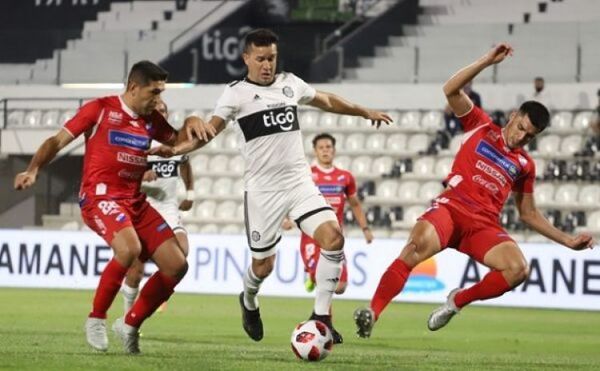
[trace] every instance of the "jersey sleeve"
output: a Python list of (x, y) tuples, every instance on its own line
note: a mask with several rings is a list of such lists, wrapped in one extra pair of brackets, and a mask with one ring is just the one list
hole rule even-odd
[(291, 73), (297, 86), (296, 90), (298, 94), (298, 104), (306, 104), (310, 102), (315, 98), (316, 94), (316, 89), (315, 89), (300, 78)]
[(151, 138), (161, 143), (166, 143), (170, 141), (173, 137), (177, 135), (177, 132), (166, 120), (158, 111), (154, 110), (151, 115), (152, 127), (150, 131)]
[(217, 102), (214, 110), (213, 115), (221, 118), (227, 123), (230, 121), (234, 120), (236, 115), (239, 110), (239, 103), (234, 90), (229, 86), (227, 86)]
[(70, 120), (66, 122), (63, 128), (75, 138), (90, 129), (100, 121), (101, 115), (103, 110), (103, 106), (100, 101), (96, 99), (84, 104), (75, 115)]
[(512, 189), (513, 192), (524, 193), (534, 193), (534, 187), (536, 174), (535, 163), (530, 159), (525, 169), (523, 174), (514, 182)]
[(473, 105), (472, 109), (467, 113), (465, 115), (458, 117), (462, 124), (464, 132), (468, 132), (482, 125), (492, 122), (491, 118), (485, 113), (485, 111), (475, 105)]
[(348, 180), (346, 188), (346, 196), (348, 197), (356, 195), (357, 190), (356, 183), (354, 176), (350, 173), (348, 171), (347, 176), (348, 174)]

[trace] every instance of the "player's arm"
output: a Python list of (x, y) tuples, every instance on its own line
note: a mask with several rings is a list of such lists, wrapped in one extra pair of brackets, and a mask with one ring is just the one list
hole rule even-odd
[(178, 133), (176, 138), (173, 142), (150, 149), (147, 154), (156, 155), (163, 157), (170, 157), (177, 155), (186, 154), (204, 146), (210, 142), (215, 137), (224, 130), (226, 122), (221, 118), (217, 116), (213, 116), (208, 123), (196, 116), (191, 116), (185, 119), (184, 127)]
[(193, 175), (191, 166), (190, 161), (186, 159), (186, 161), (182, 162), (180, 166), (180, 175), (184, 183), (186, 191), (186, 196), (184, 200), (183, 199), (178, 208), (183, 211), (187, 211), (191, 209), (195, 197), (194, 190), (194, 186)]
[(361, 203), (356, 194), (354, 195), (348, 196), (348, 201), (357, 222), (357, 223), (362, 230), (366, 241), (369, 245), (373, 240), (373, 235), (371, 230), (369, 226), (365, 215), (362, 209)]
[(16, 175), (14, 182), (14, 188), (17, 190), (21, 190), (29, 188), (35, 183), (39, 169), (40, 169), (54, 159), (58, 152), (75, 139), (68, 131), (63, 128), (59, 132), (45, 140), (41, 146), (40, 146), (31, 160), (26, 170)]
[(580, 250), (593, 247), (594, 243), (593, 239), (590, 235), (584, 234), (573, 236), (561, 231), (555, 227), (544, 217), (535, 204), (533, 193), (523, 193), (515, 192), (514, 197), (521, 221), (537, 232), (550, 239), (574, 250)]
[(452, 76), (443, 86), (443, 90), (448, 102), (449, 106), (456, 116), (461, 117), (468, 113), (473, 106), (473, 102), (462, 89), (468, 82), (472, 80), (482, 71), (491, 65), (499, 63), (504, 60), (507, 56), (512, 55), (513, 49), (509, 44), (501, 43), (471, 64), (461, 69)]
[(384, 121), (387, 125), (393, 121), (390, 116), (383, 112), (372, 110), (350, 102), (334, 94), (317, 90), (314, 98), (307, 104), (328, 112), (332, 112), (334, 113), (355, 116), (359, 116), (369, 120), (378, 128)]

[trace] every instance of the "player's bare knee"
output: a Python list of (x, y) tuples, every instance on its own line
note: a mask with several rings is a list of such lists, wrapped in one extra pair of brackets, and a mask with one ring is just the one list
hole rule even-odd
[(420, 261), (418, 249), (417, 245), (414, 241), (410, 241), (404, 248), (398, 258), (405, 262), (405, 263), (411, 267), (416, 266)]
[(526, 280), (529, 275), (529, 267), (525, 261), (521, 259), (519, 259), (510, 262), (506, 271), (504, 272), (511, 284), (514, 286), (518, 285)]
[(345, 243), (345, 239), (343, 235), (340, 230), (334, 230), (327, 236), (326, 236), (325, 240), (321, 247), (327, 251), (338, 251), (343, 249)]
[(254, 260), (252, 264), (252, 269), (257, 278), (262, 279), (268, 277), (271, 273), (274, 267), (274, 259), (275, 255), (267, 258), (259, 260)]

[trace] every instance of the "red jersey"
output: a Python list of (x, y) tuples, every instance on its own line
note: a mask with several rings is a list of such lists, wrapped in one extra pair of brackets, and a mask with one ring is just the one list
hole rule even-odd
[(333, 209), (338, 219), (340, 226), (343, 224), (343, 216), (345, 203), (347, 198), (356, 194), (356, 185), (354, 177), (349, 171), (334, 167), (328, 169), (324, 169), (314, 164), (311, 168), (313, 180), (328, 203)]
[(140, 182), (147, 167), (146, 152), (149, 148), (152, 138), (162, 143), (169, 140), (177, 133), (156, 110), (149, 117), (140, 117), (124, 104), (120, 96), (110, 96), (93, 100), (82, 106), (76, 115), (64, 125), (64, 129), (75, 138), (85, 132), (85, 150), (80, 199), (100, 197), (114, 199), (135, 198), (140, 196)]
[(460, 118), (465, 132), (462, 144), (456, 156), (450, 173), (444, 182), (450, 189), (441, 194), (440, 199), (456, 200), (472, 213), (485, 215), (497, 219), (500, 212), (511, 191), (522, 193), (533, 193), (535, 177), (535, 164), (528, 154), (521, 148), (511, 149), (506, 145), (500, 127), (494, 124), (489, 116), (481, 109), (474, 106), (470, 112)]

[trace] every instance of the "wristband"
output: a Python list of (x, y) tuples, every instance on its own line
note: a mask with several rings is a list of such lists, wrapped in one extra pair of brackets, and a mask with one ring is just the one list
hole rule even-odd
[(185, 199), (188, 200), (193, 201), (195, 198), (195, 194), (194, 190), (187, 190)]

